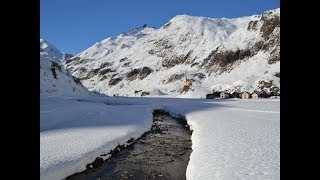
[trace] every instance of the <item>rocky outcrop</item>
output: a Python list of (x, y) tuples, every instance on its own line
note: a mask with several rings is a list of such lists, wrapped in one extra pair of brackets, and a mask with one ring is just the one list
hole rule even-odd
[(109, 85), (112, 86), (118, 84), (121, 80), (122, 82), (123, 78), (119, 77), (118, 78), (112, 79), (109, 81)]
[(106, 69), (104, 69), (100, 71), (99, 72), (100, 75), (104, 75), (111, 72), (115, 72), (115, 70), (108, 68)]
[(253, 31), (257, 30), (258, 21), (257, 20), (255, 21), (250, 21), (247, 28), (248, 31)]
[(206, 67), (210, 73), (211, 72), (213, 71), (221, 74), (222, 73), (230, 69), (234, 62), (238, 61), (251, 57), (257, 53), (258, 52), (253, 51), (250, 49), (239, 49), (235, 51), (229, 50), (231, 51), (219, 51), (218, 47), (216, 50), (212, 51), (208, 57), (206, 59), (207, 64)]
[(146, 92), (142, 92), (141, 95), (141, 96), (145, 96), (150, 95), (150, 93), (145, 91)]
[(140, 80), (144, 79), (145, 78), (151, 73), (152, 73), (153, 70), (151, 68), (147, 67), (143, 67), (140, 71), (139, 75), (138, 75)]
[(136, 79), (139, 73), (140, 73), (140, 69), (133, 69), (133, 70), (126, 74), (126, 79), (131, 81)]
[(264, 14), (263, 13), (261, 19), (263, 24), (261, 28), (262, 36), (265, 40), (269, 40), (268, 39), (273, 31), (274, 31), (276, 27), (280, 27), (280, 16), (276, 15), (272, 15), (272, 12), (268, 12)]
[(166, 83), (170, 83), (181, 79), (185, 77), (185, 74), (174, 74), (170, 76), (166, 82)]
[(178, 56), (167, 57), (163, 60), (162, 65), (163, 67), (170, 68), (180, 64), (182, 64), (186, 62), (190, 56), (192, 52), (193, 51), (189, 51), (186, 55), (182, 55)]

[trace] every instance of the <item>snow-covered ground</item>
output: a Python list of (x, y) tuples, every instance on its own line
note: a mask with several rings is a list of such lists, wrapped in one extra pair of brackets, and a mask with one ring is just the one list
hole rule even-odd
[(228, 100), (217, 102), (208, 102), (208, 107), (188, 107), (190, 106), (167, 108), (173, 113), (182, 114), (186, 115), (188, 123), (194, 131), (192, 135), (192, 152), (187, 170), (187, 179), (280, 179), (280, 125), (279, 100), (235, 100), (237, 101)]
[(110, 106), (103, 103), (83, 102), (72, 99), (65, 98), (41, 97), (40, 114), (40, 175), (41, 179), (60, 179), (79, 171), (85, 170), (85, 165), (94, 161), (95, 158), (104, 153), (108, 153), (112, 149), (113, 149), (119, 144), (123, 144), (132, 137), (137, 138), (150, 129), (152, 122), (152, 109), (147, 106)]
[(74, 98), (52, 97), (41, 97), (40, 120), (40, 175), (41, 179), (61, 179), (74, 173), (85, 169), (86, 164), (92, 162), (96, 157), (113, 149), (119, 144), (123, 144), (132, 137), (137, 138), (150, 129), (152, 122), (152, 108), (162, 108), (174, 115), (184, 115), (194, 131), (192, 135), (192, 152), (187, 170), (187, 179), (280, 179), (280, 100), (263, 99), (255, 100), (221, 100), (217, 99), (211, 100), (204, 99), (166, 98), (100, 97)]

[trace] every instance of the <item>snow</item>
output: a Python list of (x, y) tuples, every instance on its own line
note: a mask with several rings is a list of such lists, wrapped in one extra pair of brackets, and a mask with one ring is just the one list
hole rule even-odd
[(230, 89), (234, 89), (238, 86), (243, 86), (240, 88), (240, 92), (247, 91), (251, 93), (255, 90), (258, 89), (259, 81), (263, 80), (266, 81), (272, 80), (273, 83), (278, 87), (280, 87), (280, 78), (274, 76), (275, 72), (280, 72), (280, 62), (275, 63), (270, 65), (267, 61), (260, 61), (260, 59), (266, 59), (268, 55), (264, 52), (260, 52), (250, 59), (242, 63), (237, 66), (229, 73), (225, 73), (221, 74), (218, 78), (214, 76), (208, 78), (203, 82), (203, 86), (208, 86), (217, 91), (220, 91)]
[[(94, 93), (91, 93), (84, 87), (80, 84), (75, 82), (71, 74), (67, 70), (63, 68), (59, 59), (63, 57), (63, 53), (57, 50), (53, 45), (46, 41), (40, 38), (40, 95), (45, 96), (59, 96), (63, 95), (74, 96), (90, 96)], [(56, 77), (53, 76), (52, 68), (54, 68), (55, 74), (56, 72)], [(54, 49), (55, 54), (52, 54), (52, 49)]]
[[(74, 173), (84, 170), (87, 164), (93, 162), (95, 158), (110, 151), (120, 144), (124, 144), (130, 139), (139, 137), (151, 128), (153, 109), (161, 108), (176, 116), (185, 116), (190, 127), (194, 130), (192, 136), (192, 151), (186, 174), (188, 179), (280, 179), (280, 99), (272, 99), (243, 100), (235, 99), (195, 99), (204, 97), (213, 90), (233, 90), (238, 88), (242, 91), (252, 91), (256, 89), (260, 80), (268, 81), (272, 80), (275, 85), (280, 88), (280, 78), (273, 75), (280, 71), (280, 62), (268, 64), (269, 51), (260, 51), (253, 56), (237, 63), (233, 66), (231, 71), (220, 74), (208, 72), (205, 67), (201, 66), (212, 50), (218, 48), (222, 50), (233, 50), (250, 47), (261, 39), (260, 31), (247, 31), (247, 26), (250, 21), (261, 20), (261, 16), (251, 16), (231, 19), (223, 18), (219, 19), (179, 15), (170, 20), (170, 25), (156, 29), (144, 26), (96, 43), (91, 47), (77, 55), (83, 62), (72, 61), (69, 65), (65, 60), (66, 54), (61, 52), (47, 41), (40, 39), (40, 179), (62, 179)], [(99, 67), (104, 62), (111, 64), (106, 67), (117, 70), (102, 81), (99, 74), (82, 81), (83, 86), (75, 81), (71, 75), (80, 76), (79, 68), (85, 68), (91, 70)], [(190, 60), (199, 64), (192, 67), (188, 64), (179, 64), (171, 68), (165, 68), (161, 64), (164, 59), (187, 54), (191, 49)], [(124, 76), (134, 68), (150, 67), (153, 71), (146, 78), (129, 81)], [(206, 76), (202, 79), (196, 78), (190, 91), (180, 96), (185, 77), (193, 78), (195, 73), (202, 73)], [(148, 91), (152, 97), (106, 97), (89, 92), (87, 89), (100, 92), (109, 95), (117, 94), (125, 96), (140, 96), (140, 93), (134, 94), (135, 90)], [(109, 79), (112, 74), (124, 79), (115, 86), (108, 86)], [(166, 82), (172, 74), (185, 74), (184, 78), (171, 82)], [(280, 15), (280, 9), (274, 9), (265, 13)], [(52, 70), (53, 66), (58, 78), (54, 78)], [(279, 34), (280, 29), (276, 28), (272, 34)], [(154, 54), (150, 54), (149, 50), (158, 51)], [(130, 62), (128, 67), (123, 66), (125, 62)], [(259, 21), (257, 28), (262, 28)], [(119, 61), (126, 57), (124, 62)]]
[(193, 110), (197, 108), (184, 107), (183, 109), (176, 108), (171, 112), (185, 115), (188, 122), (194, 131), (192, 135), (192, 149), (193, 149), (187, 169), (187, 179), (280, 179), (280, 124), (279, 101), (263, 100), (252, 100), (244, 101), (240, 100), (238, 101), (233, 101), (211, 102), (211, 107), (201, 110)]
[(67, 176), (85, 169), (85, 165), (92, 162), (98, 156), (108, 152), (119, 144), (123, 144), (132, 137), (137, 138), (150, 129), (152, 121), (152, 109), (162, 108), (177, 116), (185, 116), (189, 125), (194, 130), (192, 136), (192, 152), (187, 169), (187, 179), (279, 179), (280, 169), (280, 116), (279, 111), (280, 100), (265, 99), (233, 100), (223, 100), (219, 99), (209, 100), (205, 99), (163, 98), (101, 97), (72, 98), (62, 97), (42, 97), (40, 117), (41, 121), (40, 138), (41, 146), (40, 151), (40, 173), (41, 179), (61, 179)]
[[(261, 50), (253, 56), (244, 59), (233, 65), (230, 71), (223, 72), (222, 74), (208, 71), (206, 67), (206, 57), (219, 46), (219, 52), (230, 51), (234, 51), (238, 49), (251, 49), (254, 45), (262, 40), (260, 29), (262, 25), (261, 15), (255, 15), (244, 17), (228, 19), (226, 18), (216, 18), (200, 17), (185, 15), (177, 15), (162, 27), (158, 29), (148, 27), (142, 28), (138, 28), (114, 37), (110, 37), (97, 43), (75, 56), (88, 61), (79, 63), (75, 61), (65, 65), (76, 78), (81, 76), (79, 69), (84, 68), (91, 70), (97, 68), (103, 63), (107, 62), (111, 65), (106, 67), (117, 71), (103, 76), (98, 74), (90, 78), (81, 81), (85, 87), (92, 91), (96, 91), (111, 96), (115, 94), (126, 96), (137, 96), (133, 91), (138, 90), (153, 92), (159, 90), (167, 96), (174, 97), (185, 97), (196, 98), (205, 96), (202, 92), (212, 92), (213, 89), (226, 88), (235, 88), (235, 84), (242, 86), (242, 90), (253, 91), (258, 85), (259, 80), (272, 81), (276, 86), (280, 88), (280, 78), (274, 76), (275, 73), (280, 72), (280, 63), (268, 64), (268, 59), (272, 50)], [(167, 82), (168, 78), (174, 74), (184, 74), (189, 78), (197, 79), (194, 76), (195, 72), (205, 74), (205, 78), (196, 80), (198, 81), (193, 86), (195, 92), (189, 92), (185, 95), (180, 95), (184, 78), (171, 82)], [(144, 67), (149, 67), (154, 71), (144, 79), (138, 79), (131, 81), (126, 79), (126, 74), (132, 70)], [(184, 56), (190, 52), (189, 63), (180, 64), (170, 68), (163, 67), (162, 62), (166, 59), (174, 59), (178, 56)], [(118, 74), (114, 77), (121, 77), (124, 79), (115, 85), (109, 86), (108, 84), (113, 74)], [(250, 21), (258, 21), (257, 26), (257, 30), (253, 31), (246, 30)], [(276, 9), (265, 12), (269, 16), (279, 15), (280, 9)], [(274, 35), (279, 36), (279, 30), (278, 26), (273, 32)], [(127, 60), (120, 62), (121, 58), (127, 58)], [(149, 96), (158, 96), (156, 92)], [(124, 63), (131, 63), (125, 67)], [(198, 63), (198, 65), (190, 66), (194, 63)]]
[(46, 40), (44, 39), (40, 39), (40, 55), (47, 58), (48, 59), (59, 62), (59, 61), (66, 60), (64, 59), (71, 55), (68, 54), (60, 51), (52, 44)]
[(150, 129), (152, 121), (152, 111), (151, 107), (143, 106), (110, 106), (103, 103), (85, 102), (81, 102), (74, 99), (53, 97), (41, 97), (40, 102), (40, 179), (61, 179), (74, 173), (85, 169), (86, 164), (93, 162), (96, 157), (113, 149), (119, 144), (125, 144), (131, 138), (137, 138)]

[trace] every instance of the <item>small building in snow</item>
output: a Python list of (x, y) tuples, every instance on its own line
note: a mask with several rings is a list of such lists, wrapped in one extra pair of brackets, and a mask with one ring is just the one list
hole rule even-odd
[(252, 96), (253, 99), (266, 98), (270, 97), (269, 96), (268, 93), (267, 93), (264, 91), (257, 91), (253, 93)]
[(239, 93), (235, 91), (232, 93), (230, 93), (230, 98), (240, 98), (240, 93)]
[(225, 99), (229, 98), (230, 96), (230, 94), (226, 92), (221, 92), (220, 94), (220, 98)]
[(258, 92), (254, 92), (252, 95), (252, 99), (259, 99), (260, 97), (260, 93)]
[(214, 99), (215, 97), (215, 95), (213, 94), (207, 94), (206, 97), (206, 99)]
[(280, 99), (280, 94), (276, 93), (277, 94), (273, 94), (268, 98), (273, 99)]
[(249, 99), (250, 97), (250, 93), (246, 91), (242, 93), (241, 96), (242, 99)]
[(213, 93), (215, 97), (220, 97), (221, 92), (220, 91), (216, 91), (214, 92)]

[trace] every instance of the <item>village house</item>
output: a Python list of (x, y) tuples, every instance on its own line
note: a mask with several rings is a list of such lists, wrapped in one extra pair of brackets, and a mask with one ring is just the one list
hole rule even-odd
[(254, 92), (252, 95), (252, 99), (259, 99), (260, 97), (260, 93), (258, 92)]
[(213, 93), (215, 97), (220, 97), (221, 92), (220, 91), (216, 91), (214, 92)]
[(226, 92), (221, 92), (220, 94), (220, 98), (225, 99), (229, 98), (230, 96), (230, 94)]
[(213, 94), (207, 94), (206, 97), (206, 99), (214, 99), (215, 97), (215, 95)]
[(271, 92), (270, 94), (270, 98), (273, 99), (280, 99), (280, 93), (276, 92)]
[(246, 91), (242, 93), (241, 96), (242, 99), (249, 99), (250, 97), (250, 93)]
[(253, 93), (252, 96), (253, 99), (266, 98), (270, 97), (269, 96), (268, 93), (267, 93), (264, 91), (257, 91)]
[(240, 93), (239, 93), (235, 91), (230, 94), (230, 98), (240, 98)]

